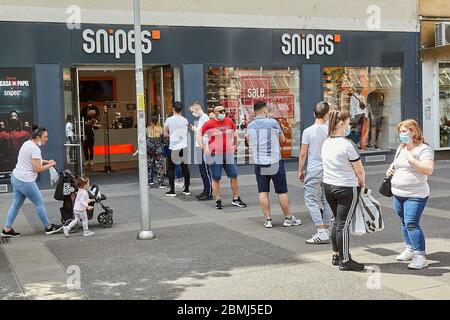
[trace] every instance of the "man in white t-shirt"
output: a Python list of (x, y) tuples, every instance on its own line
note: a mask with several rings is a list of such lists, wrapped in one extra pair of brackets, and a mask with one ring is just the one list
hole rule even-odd
[[(195, 141), (195, 146), (196, 150), (195, 154), (201, 156), (201, 159), (198, 159), (199, 172), (200, 172), (203, 184), (203, 191), (199, 194), (195, 197), (200, 201), (212, 200), (212, 184), (210, 166), (206, 162), (204, 153), (201, 149), (197, 141)], [(203, 126), (203, 124), (210, 120), (209, 115), (205, 114), (199, 102), (195, 101), (190, 107), (190, 111), (194, 117), (199, 118), (197, 126), (189, 125), (189, 127), (195, 134), (200, 131)], [(206, 134), (203, 138), (203, 144), (208, 146), (208, 137)]]
[[(304, 182), (304, 194), (305, 204), (312, 219), (318, 231), (309, 239), (305, 241), (309, 244), (321, 244), (330, 242), (328, 228), (332, 218), (332, 211), (325, 197), (322, 184), (323, 176), (323, 167), (321, 153), (322, 146), (327, 137), (328, 131), (328, 127), (326, 123), (330, 107), (327, 102), (322, 101), (317, 104), (314, 109), (315, 123), (303, 131), (302, 138), (302, 142), (299, 159), (299, 166), (298, 177), (300, 181)], [(304, 169), (306, 158), (308, 162), (307, 170), (305, 175)]]
[(170, 155), (168, 158), (168, 174), (170, 189), (166, 194), (166, 196), (176, 197), (175, 188), (175, 165), (180, 164), (182, 168), (184, 179), (184, 188), (183, 193), (186, 195), (190, 195), (189, 187), (190, 183), (190, 173), (187, 161), (189, 155), (187, 141), (188, 123), (187, 119), (182, 116), (181, 113), (183, 109), (183, 104), (180, 102), (174, 102), (173, 107), (173, 115), (166, 120), (164, 124), (164, 136), (169, 138), (170, 144), (169, 142)]

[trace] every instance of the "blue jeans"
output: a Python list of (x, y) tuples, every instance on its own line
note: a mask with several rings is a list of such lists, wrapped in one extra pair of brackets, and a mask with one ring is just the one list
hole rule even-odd
[(412, 248), (416, 254), (421, 254), (425, 255), (425, 240), (423, 232), (419, 225), (420, 220), (428, 199), (428, 197), (424, 198), (408, 198), (396, 196), (394, 194), (393, 201), (394, 208), (401, 221), (403, 237), (406, 245)]
[(36, 182), (23, 182), (18, 179), (13, 175), (11, 175), (11, 184), (13, 188), (13, 202), (11, 206), (8, 211), (6, 220), (5, 227), (11, 228), (20, 208), (21, 208), (26, 198), (28, 198), (36, 207), (38, 215), (45, 228), (51, 224), (48, 217), (46, 210), (44, 206), (44, 200), (41, 193), (38, 188)]

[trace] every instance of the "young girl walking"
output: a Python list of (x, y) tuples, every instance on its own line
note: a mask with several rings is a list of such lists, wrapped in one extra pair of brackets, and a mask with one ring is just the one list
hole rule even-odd
[(89, 199), (89, 195), (87, 190), (89, 186), (89, 179), (84, 176), (77, 179), (76, 184), (78, 190), (74, 206), (74, 214), (75, 218), (68, 226), (64, 226), (63, 230), (66, 237), (69, 237), (69, 233), (72, 228), (81, 221), (83, 226), (83, 236), (87, 237), (95, 234), (88, 229), (88, 219), (87, 215), (86, 210), (91, 210), (94, 208), (89, 204), (96, 201), (93, 199)]

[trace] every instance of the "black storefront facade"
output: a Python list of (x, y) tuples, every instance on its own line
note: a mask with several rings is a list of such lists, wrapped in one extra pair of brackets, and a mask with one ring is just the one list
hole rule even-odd
[[(233, 114), (238, 125), (245, 126), (251, 119), (251, 105), (255, 99), (261, 98), (272, 104), (276, 110), (274, 115), (292, 131), (292, 147), (285, 157), (296, 157), (300, 141), (300, 132), (314, 122), (312, 109), (317, 102), (325, 99), (342, 108), (351, 108), (351, 92), (356, 88), (362, 88), (367, 104), (377, 105), (383, 110), (384, 128), (380, 130), (380, 120), (369, 124), (368, 131), (375, 132), (365, 138), (368, 146), (363, 158), (366, 162), (381, 163), (392, 159), (392, 150), (397, 142), (392, 123), (409, 117), (421, 121), (422, 115), (420, 91), (419, 47), (419, 33), (409, 32), (373, 32), (351, 31), (225, 28), (152, 26), (144, 25), (141, 37), (146, 52), (143, 56), (144, 65), (169, 65), (180, 70), (180, 97), (185, 106), (197, 100), (205, 105), (224, 104)], [(64, 70), (78, 66), (113, 65), (134, 65), (133, 46), (134, 36), (131, 25), (82, 25), (80, 29), (69, 30), (65, 24), (53, 23), (24, 23), (0, 22), (0, 69), (7, 69), (13, 74), (15, 69), (31, 69), (31, 84), (33, 100), (33, 110), (32, 121), (48, 129), (51, 138), (43, 150), (44, 156), (66, 165), (64, 94)], [(386, 143), (373, 149), (377, 128)], [(44, 187), (49, 185), (48, 174), (41, 176), (40, 184)], [(186, 116), (190, 122), (195, 121), (187, 111)], [(5, 86), (13, 85), (4, 81)]]

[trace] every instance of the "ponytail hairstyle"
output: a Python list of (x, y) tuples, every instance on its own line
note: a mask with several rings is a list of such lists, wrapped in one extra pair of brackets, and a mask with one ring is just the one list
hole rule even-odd
[(350, 118), (350, 116), (349, 112), (345, 111), (340, 111), (336, 109), (332, 109), (329, 114), (329, 120), (328, 137), (331, 137), (336, 129), (339, 122), (341, 121), (345, 121)]
[(44, 129), (46, 128), (40, 127), (34, 124), (32, 127), (32, 139), (36, 139), (38, 137), (42, 137), (42, 134), (48, 130)]

